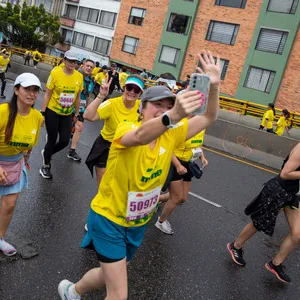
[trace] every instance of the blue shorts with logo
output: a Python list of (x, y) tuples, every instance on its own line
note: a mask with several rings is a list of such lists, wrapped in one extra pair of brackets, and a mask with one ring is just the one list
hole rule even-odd
[(147, 225), (145, 225), (134, 227), (124, 227), (117, 224), (90, 209), (87, 224), (88, 230), (82, 242), (81, 247), (93, 249), (96, 251), (101, 262), (115, 262), (121, 260), (126, 257), (126, 261), (130, 261), (136, 251), (140, 246), (142, 242)]

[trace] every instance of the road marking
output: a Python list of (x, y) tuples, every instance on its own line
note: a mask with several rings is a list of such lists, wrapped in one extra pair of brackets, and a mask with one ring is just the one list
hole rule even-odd
[(222, 205), (220, 205), (207, 199), (196, 194), (192, 192), (189, 192), (190, 195), (209, 204), (210, 204), (218, 208), (222, 208)]
[(246, 161), (244, 161), (240, 159), (233, 157), (229, 155), (227, 155), (221, 152), (204, 147), (202, 148), (204, 149), (211, 152), (218, 154), (231, 159), (237, 161), (254, 167), (265, 171), (270, 173), (278, 175), (277, 174), (279, 173), (274, 171), (260, 166)]

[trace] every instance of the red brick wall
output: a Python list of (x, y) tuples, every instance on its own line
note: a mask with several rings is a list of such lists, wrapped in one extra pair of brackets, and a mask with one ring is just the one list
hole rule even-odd
[[(121, 2), (121, 6), (111, 51), (111, 58), (140, 68), (144, 68), (148, 70), (152, 70), (156, 56), (169, 4), (169, 0), (127, 0)], [(131, 8), (133, 7), (143, 8), (147, 10), (143, 26), (139, 26), (131, 24), (128, 24), (128, 20)], [(125, 35), (134, 37), (140, 39), (137, 49), (136, 55), (129, 54), (125, 52), (121, 51)]]
[[(200, 3), (189, 45), (185, 61), (180, 78), (183, 79), (194, 70), (196, 63), (196, 54), (203, 49), (210, 50), (215, 55), (219, 54), (220, 58), (229, 60), (229, 66), (224, 81), (221, 86), (221, 92), (234, 96), (237, 88), (246, 57), (252, 38), (263, 0), (248, 0), (245, 9), (240, 9), (214, 5), (215, 0), (201, 0)], [(240, 24), (240, 26), (236, 41), (234, 46), (222, 44), (205, 40), (210, 20), (221, 21), (231, 23)]]
[(280, 108), (285, 108), (291, 111), (300, 112), (300, 76), (299, 78), (300, 70), (300, 32), (299, 29), (292, 49), (289, 58), (286, 68), (276, 100), (275, 105)]

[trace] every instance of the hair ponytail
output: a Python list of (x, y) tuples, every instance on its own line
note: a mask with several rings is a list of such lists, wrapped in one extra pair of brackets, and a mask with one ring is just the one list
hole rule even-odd
[(273, 103), (269, 103), (268, 106), (271, 107), (272, 111), (273, 109), (274, 116), (275, 118), (276, 112), (274, 106), (274, 104)]
[[(7, 143), (8, 144), (12, 137), (15, 121), (17, 114), (18, 110), (17, 101), (17, 96), (14, 92), (14, 94), (11, 100), (8, 104), (9, 108), (9, 115), (8, 120), (5, 131), (5, 143)], [(17, 88), (19, 87), (17, 86), (16, 86)]]

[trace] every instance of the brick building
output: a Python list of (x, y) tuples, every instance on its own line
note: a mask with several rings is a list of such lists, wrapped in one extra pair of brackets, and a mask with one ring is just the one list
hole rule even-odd
[(156, 75), (166, 72), (170, 72), (178, 79), (183, 80), (187, 74), (191, 73), (197, 63), (195, 54), (203, 49), (208, 49), (220, 56), (222, 60), (222, 81), (221, 92), (225, 95), (258, 103), (264, 104), (275, 102), (277, 106), (300, 111), (300, 106), (297, 102), (300, 90), (299, 85), (300, 66), (299, 57), (299, 23), (300, 17), (299, 0), (170, 0), (158, 0), (148, 1), (127, 0), (122, 1), (111, 52), (111, 60), (138, 70), (145, 68), (150, 73)]

